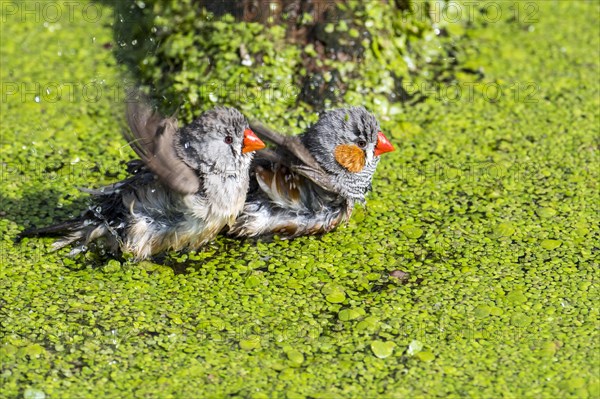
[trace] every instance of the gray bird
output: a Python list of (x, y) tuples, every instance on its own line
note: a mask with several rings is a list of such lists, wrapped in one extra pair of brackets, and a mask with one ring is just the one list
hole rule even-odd
[(243, 208), (249, 184), (249, 171), (254, 151), (264, 148), (264, 144), (250, 129), (246, 119), (237, 109), (220, 107), (207, 111), (190, 124), (178, 130), (176, 118), (164, 118), (142, 102), (128, 104), (127, 116), (130, 131), (123, 134), (140, 159), (128, 163), (128, 170), (133, 176), (109, 186), (93, 190), (82, 190), (93, 195), (92, 206), (78, 218), (49, 227), (24, 231), (20, 236), (51, 235), (63, 235), (53, 246), (57, 249), (73, 243), (77, 245), (71, 253), (84, 251), (91, 242), (113, 254), (124, 252), (132, 254), (138, 261), (167, 250), (196, 249), (214, 238), (225, 225), (232, 224)]
[(251, 184), (243, 211), (228, 232), (231, 236), (246, 237), (277, 234), (287, 238), (328, 232), (348, 220), (356, 203), (364, 203), (366, 194), (370, 191), (372, 178), (381, 154), (395, 150), (392, 145), (382, 132), (376, 118), (362, 107), (353, 107), (326, 112), (316, 123), (300, 136), (283, 136), (258, 123), (252, 123), (251, 127), (260, 137), (277, 145), (275, 151), (268, 149), (261, 151), (254, 160), (251, 172)]

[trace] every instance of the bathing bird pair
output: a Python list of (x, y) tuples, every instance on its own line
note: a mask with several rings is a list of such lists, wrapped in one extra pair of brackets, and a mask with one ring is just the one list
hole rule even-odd
[[(139, 158), (126, 164), (130, 177), (106, 187), (82, 190), (92, 195), (91, 206), (79, 217), (53, 226), (26, 230), (20, 236), (61, 235), (54, 245), (56, 249), (73, 244), (72, 254), (85, 250), (92, 243), (117, 256), (121, 252), (131, 253), (138, 261), (168, 250), (197, 249), (221, 233), (236, 237), (251, 237), (276, 234), (287, 238), (327, 232), (348, 221), (355, 203), (364, 203), (381, 154), (395, 150), (381, 130), (376, 118), (362, 107), (343, 108), (324, 113), (316, 123), (299, 136), (285, 136), (271, 130), (257, 122), (251, 124), (237, 109), (220, 107), (207, 111), (188, 125), (178, 128), (176, 118), (161, 117), (146, 101), (130, 103), (127, 108), (128, 130), (123, 135)], [(267, 149), (259, 137), (274, 144), (273, 149)]]

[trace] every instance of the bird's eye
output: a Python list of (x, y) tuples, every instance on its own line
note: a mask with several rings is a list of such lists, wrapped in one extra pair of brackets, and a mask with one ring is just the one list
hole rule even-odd
[(359, 140), (357, 143), (357, 145), (361, 148), (365, 148), (367, 144), (366, 141), (362, 140)]
[(231, 136), (226, 136), (224, 140), (225, 143), (228, 144), (232, 144), (233, 142), (233, 137)]

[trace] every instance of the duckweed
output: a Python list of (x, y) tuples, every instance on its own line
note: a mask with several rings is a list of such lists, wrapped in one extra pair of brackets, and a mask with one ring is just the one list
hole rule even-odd
[(413, 356), (420, 352), (423, 348), (423, 343), (417, 340), (413, 340), (409, 345), (407, 351), (408, 356)]
[[(291, 82), (297, 93), (303, 67), (291, 59), (310, 49), (287, 45), (284, 30), (200, 19), (184, 11), (189, 2), (144, 2), (151, 10), (182, 6), (175, 34), (147, 58), (128, 50), (148, 45), (141, 38), (122, 52), (114, 30), (121, 18), (111, 2), (89, 3), (100, 19), (77, 17), (51, 22), (3, 9), (1, 60), (0, 280), (2, 391), (4, 397), (247, 397), (251, 398), (478, 397), (599, 397), (598, 352), (598, 182), (599, 58), (598, 2), (482, 2), (467, 20), (438, 27), (447, 33), (429, 38), (432, 21), (398, 20), (381, 5), (367, 12), (373, 39), (367, 42), (360, 62), (324, 60), (329, 69), (343, 69), (344, 93), (323, 106), (364, 104), (378, 115), (383, 129), (397, 149), (381, 158), (367, 206), (356, 211), (349, 224), (321, 237), (304, 237), (293, 240), (234, 240), (222, 237), (197, 252), (165, 254), (164, 258), (138, 264), (94, 254), (69, 258), (67, 249), (51, 252), (51, 239), (13, 240), (22, 229), (71, 217), (86, 209), (86, 197), (76, 187), (96, 187), (126, 177), (124, 163), (134, 156), (122, 141), (124, 88), (136, 67), (144, 82), (156, 81), (169, 109), (180, 103), (183, 119), (218, 103), (237, 105), (246, 113), (293, 134), (317, 118), (312, 107), (303, 102), (236, 101), (230, 94), (199, 92), (199, 75), (221, 82), (241, 76), (241, 82)], [(214, 23), (215, 35), (184, 36), (184, 27)], [(362, 34), (362, 26), (332, 26), (344, 41)], [(392, 71), (423, 90), (402, 95)], [(242, 43), (251, 56), (263, 55), (263, 62), (245, 66), (239, 49)], [(416, 28), (416, 36), (392, 35), (383, 24), (395, 24), (394, 33)], [(165, 39), (172, 21), (154, 21)], [(115, 52), (132, 56), (125, 67), (116, 61)], [(153, 56), (186, 62), (168, 67)], [(437, 55), (452, 54), (436, 66)], [(457, 87), (461, 97), (449, 97)], [(198, 44), (209, 39), (209, 49)]]
[(391, 356), (393, 352), (396, 345), (394, 342), (378, 340), (371, 342), (371, 349), (376, 357), (383, 359)]

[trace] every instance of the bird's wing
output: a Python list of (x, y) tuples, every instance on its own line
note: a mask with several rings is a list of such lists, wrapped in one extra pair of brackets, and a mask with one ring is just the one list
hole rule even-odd
[(157, 177), (140, 159), (135, 159), (127, 162), (127, 171), (132, 175), (125, 179), (108, 185), (97, 188), (77, 188), (81, 191), (96, 196), (110, 196), (114, 194), (117, 194), (123, 190), (132, 188), (138, 185), (144, 185), (153, 182)]
[(201, 183), (199, 176), (187, 165), (181, 159), (176, 153), (174, 140), (177, 129), (177, 121), (174, 117), (166, 118), (162, 117), (149, 105), (143, 101), (128, 102), (127, 113), (127, 119), (129, 126), (129, 131), (124, 131), (123, 136), (148, 168), (155, 174), (164, 185), (182, 194), (194, 194), (200, 189)]
[(265, 168), (259, 165), (255, 166), (254, 170), (256, 181), (262, 192), (275, 204), (283, 208), (300, 210), (305, 208), (305, 203), (310, 203), (309, 190), (306, 184), (302, 184), (303, 177), (290, 171), (291, 170), (278, 163)]
[(269, 141), (286, 150), (297, 158), (302, 163), (292, 162), (280, 154), (266, 149), (259, 152), (256, 157), (279, 163), (286, 166), (291, 170), (305, 177), (326, 190), (332, 192), (336, 193), (337, 191), (328, 174), (324, 171), (305, 146), (301, 142), (299, 138), (295, 136), (285, 136), (270, 129), (257, 121), (252, 121), (249, 126), (261, 139)]

